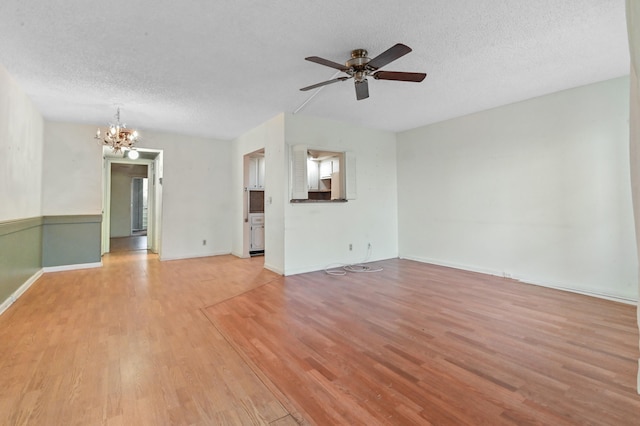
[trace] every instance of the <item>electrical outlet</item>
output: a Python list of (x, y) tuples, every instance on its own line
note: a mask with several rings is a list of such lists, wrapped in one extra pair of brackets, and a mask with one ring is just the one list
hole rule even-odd
[(350, 242), (349, 247), (349, 251), (352, 251), (352, 245)]
[(205, 239), (202, 240), (202, 244), (204, 247), (207, 243), (207, 240)]

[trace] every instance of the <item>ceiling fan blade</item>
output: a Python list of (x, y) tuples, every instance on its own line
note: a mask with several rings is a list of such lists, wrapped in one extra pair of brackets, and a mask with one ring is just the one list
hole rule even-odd
[(398, 43), (379, 55), (374, 58), (368, 62), (367, 67), (373, 69), (378, 69), (399, 58), (407, 54), (413, 50), (406, 45)]
[(425, 73), (402, 72), (386, 71), (378, 71), (373, 74), (373, 78), (380, 80), (394, 80), (398, 81), (419, 82), (423, 81), (427, 74)]
[(348, 69), (345, 65), (341, 64), (322, 58), (315, 56), (311, 56), (304, 59), (306, 60), (323, 65), (340, 70), (341, 71), (347, 71)]
[(310, 90), (330, 84), (349, 79), (350, 77), (341, 77), (334, 79), (315, 84), (299, 89), (302, 91), (306, 91)]
[(355, 87), (357, 100), (361, 100), (365, 99), (369, 97), (368, 83), (367, 79), (364, 79), (364, 80), (360, 82), (356, 81), (355, 83)]

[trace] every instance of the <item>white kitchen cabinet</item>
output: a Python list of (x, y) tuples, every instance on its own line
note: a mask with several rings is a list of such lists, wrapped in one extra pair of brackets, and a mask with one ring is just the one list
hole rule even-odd
[(264, 252), (264, 214), (250, 214), (250, 234), (251, 238), (250, 245), (250, 253), (259, 252)]
[(319, 166), (318, 162), (309, 159), (307, 162), (308, 186), (308, 190), (318, 190), (319, 186)]
[(331, 174), (333, 173), (333, 163), (331, 159), (327, 159), (320, 162), (319, 173), (320, 171), (320, 178), (323, 179), (327, 179), (331, 178)]
[(332, 174), (340, 171), (340, 159), (336, 157), (334, 157), (331, 159), (332, 167)]
[(265, 157), (251, 157), (249, 164), (249, 189), (264, 189), (265, 162)]
[(338, 157), (331, 157), (320, 162), (320, 171), (319, 169), (321, 179), (331, 179), (332, 174), (340, 171), (340, 161)]

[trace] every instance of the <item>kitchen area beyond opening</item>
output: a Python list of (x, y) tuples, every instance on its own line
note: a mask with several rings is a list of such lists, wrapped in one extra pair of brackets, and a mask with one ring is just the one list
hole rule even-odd
[(244, 214), (245, 244), (248, 245), (248, 252), (249, 256), (257, 256), (264, 255), (265, 249), (265, 216), (264, 212), (265, 206), (265, 160), (264, 149), (245, 155), (245, 197)]

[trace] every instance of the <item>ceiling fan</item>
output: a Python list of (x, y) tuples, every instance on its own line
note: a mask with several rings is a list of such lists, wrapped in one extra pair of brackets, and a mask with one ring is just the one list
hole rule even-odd
[(354, 79), (356, 95), (357, 100), (365, 99), (369, 97), (368, 83), (367, 77), (370, 76), (377, 80), (390, 80), (414, 82), (422, 82), (426, 76), (426, 73), (401, 72), (391, 71), (380, 71), (379, 69), (405, 55), (413, 50), (407, 46), (399, 43), (372, 59), (367, 56), (368, 52), (364, 49), (356, 49), (351, 52), (351, 58), (344, 65), (325, 59), (315, 56), (304, 58), (306, 60), (333, 68), (348, 74), (348, 76), (344, 76), (305, 87), (299, 90), (306, 91), (352, 78)]

